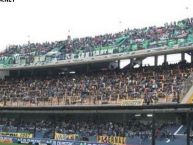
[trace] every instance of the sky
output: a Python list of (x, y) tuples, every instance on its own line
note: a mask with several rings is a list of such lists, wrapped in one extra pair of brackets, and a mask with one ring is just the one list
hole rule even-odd
[(170, 22), (180, 20), (189, 17), (193, 17), (193, 0), (15, 0), (15, 3), (0, 3), (0, 11), (1, 15), (0, 20), (0, 49), (1, 51), (11, 44), (22, 44), (27, 43), (30, 39), (30, 42), (39, 42), (52, 41), (65, 40), (68, 34), (73, 38), (100, 35), (100, 34), (120, 32), (121, 31), (128, 28), (140, 28), (148, 26), (159, 26), (164, 25), (165, 22)]

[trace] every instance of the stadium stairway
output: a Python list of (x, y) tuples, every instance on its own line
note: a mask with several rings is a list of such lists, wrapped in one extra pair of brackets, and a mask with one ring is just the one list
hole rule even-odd
[(193, 85), (183, 99), (181, 103), (185, 104), (189, 104), (193, 103)]
[(181, 97), (182, 99), (181, 103), (184, 104), (189, 104), (193, 103), (193, 73), (191, 73), (189, 77), (188, 76), (187, 80), (185, 80), (183, 85), (183, 89), (181, 93)]

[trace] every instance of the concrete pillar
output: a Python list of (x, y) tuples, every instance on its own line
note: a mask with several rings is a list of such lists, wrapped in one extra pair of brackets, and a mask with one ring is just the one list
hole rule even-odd
[(168, 63), (167, 62), (167, 55), (165, 53), (164, 58), (164, 64)]
[(181, 54), (181, 61), (184, 61), (185, 59), (185, 53), (183, 51)]
[(190, 145), (190, 129), (191, 127), (190, 120), (191, 122), (189, 112), (186, 113), (186, 117), (187, 131), (187, 138), (186, 136), (187, 140), (187, 145)]
[(158, 56), (154, 56), (154, 65), (157, 66), (158, 66)]
[(191, 63), (193, 63), (193, 52), (191, 52)]
[(88, 65), (87, 63), (86, 68), (87, 74), (89, 72), (90, 68), (89, 63)]
[(134, 63), (134, 59), (132, 57), (130, 60), (130, 67), (133, 67)]
[(120, 69), (120, 60), (118, 60), (118, 69)]
[(143, 65), (143, 59), (141, 59), (140, 63), (140, 67), (144, 66)]
[(155, 122), (156, 122), (155, 119), (155, 114), (153, 114), (152, 119), (152, 145), (153, 145), (157, 144), (155, 142), (155, 129), (156, 131)]

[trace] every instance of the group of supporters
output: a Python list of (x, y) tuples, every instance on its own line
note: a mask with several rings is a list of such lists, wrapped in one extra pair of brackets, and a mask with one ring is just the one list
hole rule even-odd
[[(57, 59), (66, 59), (69, 54), (89, 53), (90, 56), (94, 51), (97, 51), (97, 54), (106, 54), (110, 53), (109, 47), (113, 47), (113, 53), (127, 52), (136, 50), (152, 48), (163, 47), (165, 46), (170, 48), (176, 45), (181, 46), (188, 46), (193, 44), (193, 18), (188, 18), (190, 19), (186, 19), (176, 22), (170, 23), (160, 27), (153, 26), (140, 29), (127, 29), (121, 32), (113, 34), (109, 34), (101, 35), (93, 37), (88, 37), (71, 39), (70, 35), (67, 40), (54, 42), (36, 43), (30, 43), (23, 45), (10, 45), (5, 51), (0, 54), (0, 56), (5, 57), (12, 57), (11, 61), (6, 63), (16, 63), (15, 57), (19, 55), (23, 57), (28, 57), (26, 58), (29, 63), (33, 63), (36, 56), (42, 56), (46, 54), (51, 51), (58, 52)], [(5, 63), (5, 58), (1, 58), (0, 61), (3, 61)], [(104, 48), (105, 51), (101, 53), (101, 52)]]
[(28, 102), (31, 105), (48, 105), (48, 103), (55, 105), (86, 105), (109, 104), (117, 104), (121, 105), (124, 101), (131, 100), (143, 100), (143, 103), (147, 104), (158, 103), (175, 102), (179, 103), (180, 99), (180, 93), (183, 88), (183, 83), (189, 76), (193, 72), (192, 64), (179, 62), (181, 63), (176, 64), (157, 66), (148, 66), (144, 67), (134, 68), (119, 70), (108, 70), (93, 72), (73, 74), (63, 74), (38, 76), (24, 77), (9, 77), (4, 80), (0, 80), (0, 102), (6, 106), (12, 106), (20, 104), (20, 105), (24, 105)]
[[(14, 134), (21, 133), (32, 134), (31, 138), (47, 138), (63, 140), (84, 140), (90, 141), (105, 142), (105, 139), (110, 141), (107, 137), (117, 137), (122, 138), (117, 140), (124, 143), (129, 142), (126, 140), (133, 140), (140, 139), (144, 141), (150, 141), (152, 136), (152, 126), (151, 119), (149, 120), (139, 119), (135, 117), (131, 117), (126, 121), (107, 121), (103, 120), (99, 121), (87, 120), (88, 121), (82, 120), (71, 120), (71, 119), (54, 122), (50, 120), (42, 120), (36, 121), (38, 120), (32, 122), (25, 120), (4, 119), (0, 123), (0, 134), (5, 133), (16, 133)], [(159, 123), (161, 122), (156, 123), (156, 131), (155, 135), (157, 139), (162, 140), (168, 138), (175, 140), (175, 136), (173, 130), (179, 128), (180, 124), (170, 121), (166, 123)], [(116, 138), (114, 141), (115, 142)]]

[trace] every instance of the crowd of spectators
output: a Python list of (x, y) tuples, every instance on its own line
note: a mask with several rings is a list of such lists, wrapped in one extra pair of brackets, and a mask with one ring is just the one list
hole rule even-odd
[[(4, 121), (0, 121), (0, 132), (25, 133), (32, 133), (34, 138), (54, 138), (54, 134), (56, 133), (70, 135), (76, 135), (72, 138), (66, 136), (66, 140), (77, 140), (92, 141), (96, 141), (98, 136), (109, 136), (126, 137), (126, 142), (133, 140), (139, 139), (145, 141), (151, 140), (152, 134), (152, 123), (151, 118), (145, 118), (144, 116), (140, 117), (131, 116), (125, 121), (119, 121), (113, 120), (109, 121), (105, 120), (87, 120), (65, 119), (61, 119), (55, 122), (48, 120), (42, 120), (30, 122), (26, 120), (19, 120), (11, 119), (13, 120), (4, 119)], [(173, 140), (177, 139), (173, 132), (179, 128), (180, 124), (174, 121), (168, 120), (170, 121), (164, 122), (166, 123), (157, 121), (156, 126), (156, 130), (155, 135), (158, 140), (165, 140), (167, 137)]]
[(95, 121), (76, 121), (68, 120), (61, 122), (60, 123), (60, 124), (56, 126), (56, 132), (66, 134), (77, 134), (81, 136), (87, 137), (92, 136), (111, 136), (130, 137), (138, 136), (141, 134), (150, 134), (151, 127), (151, 123), (149, 122), (142, 122), (138, 120), (134, 117), (131, 117), (127, 122), (113, 121), (99, 121), (101, 122)]
[(43, 120), (33, 121), (33, 122), (29, 120), (25, 120), (9, 119), (5, 119), (0, 121), (0, 132), (9, 133), (28, 133), (32, 134), (33, 137), (34, 135), (34, 133), (36, 138), (53, 138), (53, 123), (51, 121), (47, 120)]
[(176, 137), (174, 133), (179, 126), (179, 124), (173, 121), (172, 122), (170, 121), (162, 123), (157, 123), (157, 125), (155, 133), (155, 137), (160, 140), (164, 140), (165, 138), (170, 139), (173, 141), (177, 138)]
[(172, 102), (179, 102), (180, 98), (180, 93), (183, 87), (183, 83), (193, 71), (191, 64), (185, 64), (181, 65), (179, 62), (179, 64), (156, 66), (149, 66), (136, 68), (132, 68), (127, 70), (110, 70), (86, 73), (70, 74), (61, 74), (49, 76), (43, 76), (23, 77), (15, 78), (9, 77), (4, 80), (0, 80), (0, 97), (1, 101), (5, 106), (10, 105), (14, 106), (14, 103), (29, 101), (32, 104), (36, 104), (43, 101), (44, 103), (52, 101), (59, 105), (73, 105), (89, 104), (93, 105), (100, 104), (121, 104), (122, 101), (126, 100), (143, 99), (145, 104), (160, 103), (160, 99), (165, 101), (161, 103)]
[(84, 52), (91, 52), (98, 48), (109, 46), (117, 46), (125, 48), (128, 48), (132, 50), (139, 49), (153, 48), (161, 46), (172, 46), (175, 42), (182, 46), (188, 36), (190, 36), (191, 40), (188, 40), (187, 43), (192, 42), (193, 44), (193, 18), (189, 18), (176, 22), (170, 23), (160, 27), (153, 26), (140, 29), (127, 29), (121, 32), (113, 34), (108, 34), (91, 37), (78, 38), (72, 39), (69, 35), (66, 40), (62, 41), (53, 42), (37, 43), (30, 43), (23, 45), (12, 45), (8, 46), (5, 52), (1, 53), (1, 56), (11, 56), (16, 54), (27, 55), (43, 55), (52, 50), (58, 48), (63, 55), (66, 54)]
[[(142, 122), (138, 121), (135, 117), (130, 118), (127, 122), (122, 123), (118, 121), (111, 121), (113, 122), (107, 121), (99, 121), (101, 122), (95, 121), (86, 121), (68, 120), (64, 120), (56, 123), (55, 130), (57, 133), (68, 134), (76, 134), (79, 136), (89, 137), (90, 136), (110, 136), (133, 137), (137, 135), (138, 136), (143, 133), (147, 133), (150, 134), (151, 127), (151, 123), (149, 122)], [(36, 135), (36, 136), (40, 137), (39, 132), (43, 133), (41, 137), (46, 138), (45, 134), (50, 130), (52, 130), (50, 133), (53, 133), (54, 129), (53, 129), (54, 125), (53, 122), (52, 122), (48, 120), (44, 120), (31, 122), (24, 120), (20, 121), (16, 120), (5, 120), (0, 122), (0, 132), (10, 132), (17, 133), (15, 132), (24, 133), (30, 133), (34, 134), (34, 130)], [(50, 136), (51, 138), (54, 136)]]
[[(128, 121), (124, 123), (120, 123), (119, 121), (111, 121), (113, 122), (107, 121), (80, 121), (68, 119), (69, 120), (62, 120), (58, 122), (54, 125), (53, 121), (49, 120), (42, 120), (36, 121), (30, 122), (32, 121), (23, 120), (11, 119), (13, 120), (8, 119), (0, 121), (0, 132), (7, 132), (18, 133), (16, 132), (23, 133), (30, 133), (34, 134), (34, 130), (35, 131), (36, 137), (40, 137), (40, 133), (42, 133), (41, 137), (46, 138), (45, 134), (49, 133), (53, 135), (53, 133), (54, 129), (56, 133), (69, 134), (76, 134), (79, 136), (89, 137), (90, 136), (104, 135), (111, 136), (119, 136), (124, 137), (129, 136), (131, 137), (135, 135), (139, 135), (139, 132), (149, 132), (147, 131), (151, 129), (151, 123), (146, 123), (138, 121), (135, 117), (131, 117)], [(53, 138), (53, 136), (49, 137)], [(55, 129), (54, 128), (55, 125)]]

